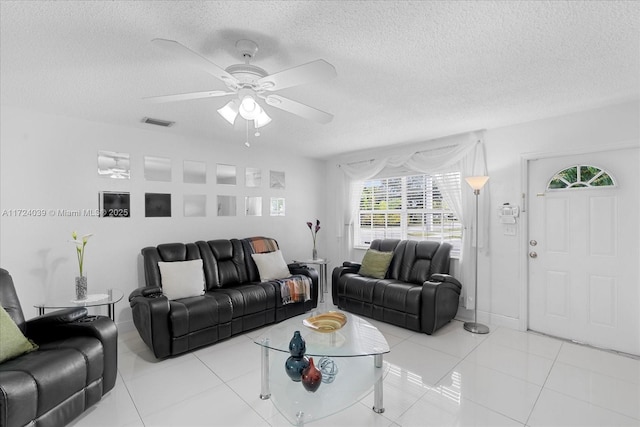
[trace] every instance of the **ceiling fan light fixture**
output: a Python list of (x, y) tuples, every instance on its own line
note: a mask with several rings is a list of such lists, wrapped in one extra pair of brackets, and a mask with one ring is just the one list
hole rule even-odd
[(223, 107), (217, 110), (220, 115), (232, 125), (234, 124), (239, 112), (238, 106), (237, 106), (235, 101), (230, 101)]
[(264, 110), (261, 109), (261, 113), (254, 119), (254, 125), (256, 129), (257, 129), (266, 125), (270, 123), (273, 120), (267, 114)]
[(224, 96), (237, 94), (237, 98), (216, 111), (233, 126), (239, 114), (247, 121), (254, 120), (256, 128), (266, 125), (271, 121), (256, 98), (264, 99), (266, 104), (295, 115), (324, 124), (332, 121), (332, 115), (296, 101), (277, 95), (265, 96), (264, 91), (275, 92), (292, 87), (333, 78), (337, 75), (335, 68), (327, 62), (320, 59), (271, 74), (262, 68), (250, 63), (258, 51), (258, 44), (248, 39), (237, 40), (236, 47), (245, 63), (231, 65), (224, 69), (176, 41), (158, 38), (151, 40), (154, 44), (185, 63), (202, 68), (228, 86), (228, 91), (214, 90), (144, 98), (154, 102), (170, 102)]
[(256, 110), (257, 104), (255, 100), (252, 96), (248, 95), (247, 95), (242, 98), (241, 105), (241, 111), (245, 113), (246, 114), (251, 114), (255, 112)]
[(243, 97), (240, 105), (239, 112), (242, 117), (247, 120), (254, 120), (264, 113), (263, 109), (259, 105), (252, 96), (248, 95)]

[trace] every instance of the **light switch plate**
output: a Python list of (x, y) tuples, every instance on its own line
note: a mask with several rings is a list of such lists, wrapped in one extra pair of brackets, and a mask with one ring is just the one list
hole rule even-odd
[(514, 225), (504, 225), (504, 235), (515, 236), (516, 234), (516, 226)]

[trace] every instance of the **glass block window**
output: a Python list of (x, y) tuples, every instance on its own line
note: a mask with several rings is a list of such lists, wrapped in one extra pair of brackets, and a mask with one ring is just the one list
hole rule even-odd
[(597, 167), (588, 165), (576, 165), (557, 172), (549, 182), (547, 188), (549, 190), (558, 190), (574, 188), (585, 188), (600, 187), (615, 186), (615, 182), (609, 173)]

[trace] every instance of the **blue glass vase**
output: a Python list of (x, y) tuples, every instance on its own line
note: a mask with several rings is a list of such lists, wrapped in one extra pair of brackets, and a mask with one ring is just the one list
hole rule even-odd
[(302, 372), (309, 366), (309, 361), (304, 355), (306, 348), (306, 344), (299, 331), (295, 331), (289, 345), (289, 349), (291, 356), (285, 361), (285, 371), (292, 380), (297, 382), (301, 381)]

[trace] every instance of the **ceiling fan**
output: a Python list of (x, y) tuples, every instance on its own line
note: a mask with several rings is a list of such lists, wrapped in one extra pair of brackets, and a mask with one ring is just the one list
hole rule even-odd
[(222, 81), (227, 87), (229, 91), (214, 90), (144, 98), (152, 102), (171, 102), (213, 97), (234, 96), (235, 98), (216, 111), (233, 126), (238, 115), (248, 121), (253, 120), (256, 129), (272, 121), (257, 100), (263, 100), (267, 105), (325, 125), (333, 119), (333, 115), (277, 94), (279, 90), (291, 87), (330, 79), (337, 75), (334, 67), (326, 61), (320, 59), (272, 74), (268, 73), (263, 69), (250, 63), (258, 50), (258, 45), (250, 40), (240, 40), (235, 44), (245, 63), (228, 66), (225, 70), (176, 41), (156, 38), (151, 42), (183, 62), (202, 69)]

